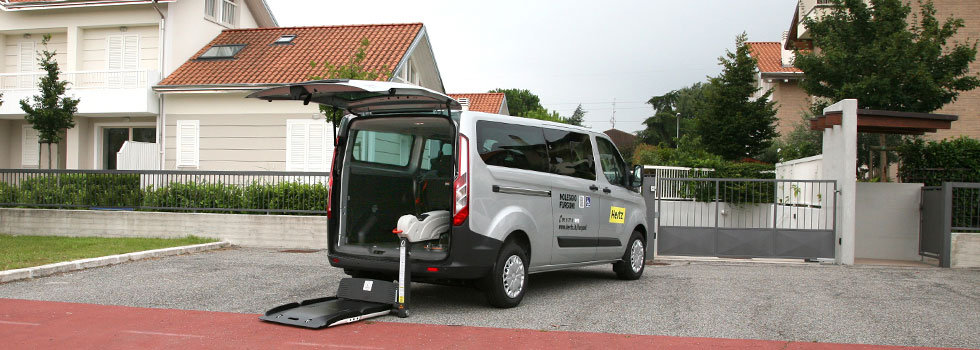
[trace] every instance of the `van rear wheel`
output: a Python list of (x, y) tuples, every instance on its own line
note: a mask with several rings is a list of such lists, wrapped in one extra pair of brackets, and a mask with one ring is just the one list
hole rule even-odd
[(492, 306), (500, 308), (511, 308), (519, 305), (525, 293), (527, 284), (527, 270), (528, 260), (527, 255), (523, 248), (514, 241), (507, 241), (503, 246), (497, 258), (489, 276), (484, 278), (482, 286), (489, 302)]
[(638, 231), (634, 231), (631, 236), (621, 261), (614, 263), (613, 268), (619, 279), (628, 280), (635, 280), (641, 278), (645, 265), (645, 243), (642, 234)]

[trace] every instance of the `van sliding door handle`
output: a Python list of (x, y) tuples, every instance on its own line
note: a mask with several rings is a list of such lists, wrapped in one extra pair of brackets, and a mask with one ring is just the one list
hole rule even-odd
[(593, 191), (597, 191), (599, 188), (599, 187), (593, 184), (594, 185), (592, 185), (588, 188)]
[(603, 189), (603, 192), (609, 194), (607, 193), (611, 193), (611, 192), (610, 188), (607, 187)]

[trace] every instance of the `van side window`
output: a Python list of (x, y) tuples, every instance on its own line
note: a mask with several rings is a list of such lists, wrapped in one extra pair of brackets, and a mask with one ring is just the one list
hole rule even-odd
[(413, 140), (413, 136), (404, 134), (361, 130), (355, 130), (356, 133), (352, 150), (353, 159), (356, 161), (399, 166), (407, 166), (410, 159)]
[(589, 136), (585, 134), (561, 130), (544, 128), (544, 133), (548, 148), (548, 152), (550, 157), (550, 172), (555, 174), (568, 176), (590, 180), (596, 180), (595, 165), (591, 143)]
[(625, 162), (613, 144), (605, 138), (598, 137), (596, 138), (602, 170), (609, 183), (617, 185), (626, 186), (627, 176)]
[(487, 121), (477, 121), (478, 152), (480, 156), (487, 165), (491, 165), (528, 170), (547, 172), (549, 165), (548, 155), (545, 141), (540, 128)]

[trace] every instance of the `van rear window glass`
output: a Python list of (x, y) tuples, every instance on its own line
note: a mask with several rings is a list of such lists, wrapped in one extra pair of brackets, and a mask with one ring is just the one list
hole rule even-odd
[(562, 130), (550, 129), (545, 128), (544, 133), (548, 147), (548, 151), (550, 158), (550, 166), (549, 171), (555, 174), (575, 177), (590, 180), (596, 180), (595, 164), (589, 135)]
[(398, 166), (407, 166), (410, 160), (413, 136), (405, 134), (360, 130), (357, 129), (352, 150), (353, 160), (362, 162), (375, 163)]
[(542, 132), (540, 128), (486, 121), (477, 121), (478, 151), (480, 156), (487, 165), (491, 165), (536, 171), (547, 172), (549, 168), (549, 163), (546, 143)]

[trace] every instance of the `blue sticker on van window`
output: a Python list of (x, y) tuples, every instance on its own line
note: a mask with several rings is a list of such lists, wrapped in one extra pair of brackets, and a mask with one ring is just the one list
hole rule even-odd
[(591, 197), (589, 196), (585, 196), (585, 207), (591, 207)]

